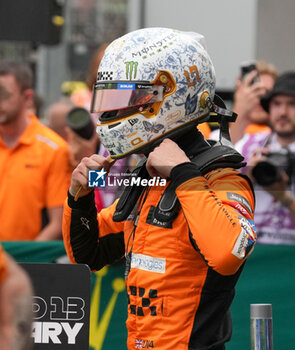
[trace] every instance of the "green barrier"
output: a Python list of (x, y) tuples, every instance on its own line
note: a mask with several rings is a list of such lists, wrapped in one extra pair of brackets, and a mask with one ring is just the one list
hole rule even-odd
[[(289, 350), (294, 349), (295, 337), (294, 327), (295, 299), (295, 280), (293, 276), (295, 269), (295, 246), (271, 246), (257, 245), (253, 253), (249, 259), (239, 280), (236, 290), (236, 296), (231, 308), (233, 323), (233, 331), (232, 340), (227, 345), (226, 350), (250, 350), (250, 303), (271, 303), (273, 307), (274, 349), (280, 349)], [(123, 275), (124, 267), (122, 263), (105, 268), (98, 272), (92, 274), (92, 284), (90, 326), (90, 350), (99, 350), (126, 349), (126, 329), (125, 325), (127, 304)], [(62, 242), (3, 242), (3, 248), (20, 262), (32, 262), (37, 263), (54, 262), (66, 253)]]
[(233, 334), (232, 339), (226, 348), (227, 350), (250, 349), (250, 304), (259, 303), (271, 303), (273, 311), (273, 335), (274, 349), (294, 350), (295, 340), (295, 326), (294, 322), (295, 304), (295, 246), (286, 246), (256, 245), (253, 253), (248, 260), (239, 280), (236, 289), (236, 295), (233, 303), (231, 309), (233, 321)]
[(120, 264), (116, 266), (105, 267), (101, 270), (92, 274), (96, 277), (93, 280), (93, 285), (91, 297), (90, 330), (90, 337), (89, 342), (91, 350), (126, 349), (127, 333), (125, 323), (127, 316), (127, 297), (125, 291), (125, 283), (122, 277), (124, 274), (124, 264)]
[(15, 260), (19, 262), (32, 263), (52, 263), (56, 261), (60, 257), (66, 254), (63, 242), (61, 241), (39, 242), (24, 241), (20, 242), (9, 241), (1, 242), (4, 249), (15, 258)]

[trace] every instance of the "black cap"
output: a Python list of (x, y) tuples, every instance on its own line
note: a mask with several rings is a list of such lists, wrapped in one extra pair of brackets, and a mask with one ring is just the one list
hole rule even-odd
[(266, 112), (269, 112), (269, 104), (271, 99), (276, 95), (282, 95), (295, 96), (295, 71), (292, 71), (281, 74), (275, 81), (275, 83), (272, 90), (271, 90), (262, 97), (260, 101), (261, 105)]

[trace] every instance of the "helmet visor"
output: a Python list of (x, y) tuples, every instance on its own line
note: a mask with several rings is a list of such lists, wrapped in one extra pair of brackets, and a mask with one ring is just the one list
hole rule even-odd
[(118, 83), (99, 83), (95, 84), (93, 92), (91, 107), (91, 113), (96, 113), (108, 111), (117, 110), (128, 108), (136, 106), (144, 105), (164, 100), (163, 99), (163, 95), (164, 87), (158, 85), (139, 83), (122, 82)]

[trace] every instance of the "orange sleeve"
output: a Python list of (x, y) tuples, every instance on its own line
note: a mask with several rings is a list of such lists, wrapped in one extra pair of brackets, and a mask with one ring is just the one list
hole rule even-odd
[(48, 171), (46, 182), (46, 189), (45, 193), (46, 197), (46, 206), (49, 208), (60, 206), (63, 206), (63, 204), (67, 195), (67, 191), (70, 185), (69, 155), (68, 147), (65, 145), (61, 145), (56, 151), (53, 157), (50, 165)]
[(8, 271), (7, 268), (7, 264), (4, 251), (1, 245), (0, 246), (0, 283), (2, 283), (5, 279), (7, 276)]
[(103, 209), (98, 213), (97, 217), (99, 229), (99, 237), (103, 237), (109, 234), (110, 233), (123, 232), (124, 230), (124, 222), (114, 222), (113, 219), (113, 215), (114, 213), (119, 199), (117, 199), (110, 207)]
[(257, 237), (253, 220), (254, 202), (253, 194), (247, 180), (238, 175), (238, 172), (230, 169), (224, 169), (211, 172), (205, 177), (201, 176), (195, 177), (188, 180), (178, 186), (176, 192), (188, 224), (192, 239), (196, 248), (201, 254), (209, 266), (222, 275), (232, 275), (237, 271), (253, 248)]

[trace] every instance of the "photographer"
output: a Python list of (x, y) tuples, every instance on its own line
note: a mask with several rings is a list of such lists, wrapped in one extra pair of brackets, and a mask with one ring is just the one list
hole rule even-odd
[(295, 133), (295, 72), (287, 72), (278, 77), (272, 90), (267, 93), (261, 100), (261, 104), (265, 111), (269, 113), (272, 132), (263, 132), (252, 135), (246, 135), (237, 143), (236, 147), (245, 157), (248, 162), (247, 174), (255, 181), (256, 199), (255, 222), (258, 233), (258, 242), (266, 244), (295, 244), (295, 209), (294, 186), (295, 182), (294, 175)]
[(234, 95), (234, 103), (233, 110), (239, 115), (235, 123), (231, 123), (230, 128), (232, 142), (235, 144), (242, 138), (245, 133), (253, 134), (264, 131), (269, 131), (269, 117), (267, 112), (260, 106), (260, 98), (273, 88), (274, 83), (277, 76), (276, 68), (270, 63), (263, 61), (257, 61), (256, 63), (246, 66), (241, 65), (241, 75), (236, 84), (236, 89)]

